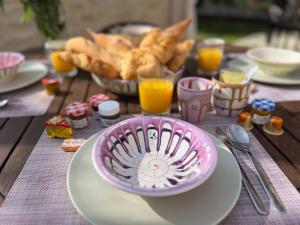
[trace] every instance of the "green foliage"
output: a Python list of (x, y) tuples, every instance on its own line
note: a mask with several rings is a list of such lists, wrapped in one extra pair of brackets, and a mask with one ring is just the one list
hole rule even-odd
[[(39, 31), (46, 37), (50, 39), (54, 39), (58, 37), (59, 33), (63, 30), (64, 25), (61, 20), (60, 10), (61, 10), (61, 0), (19, 0), (23, 7), (24, 13), (22, 19), (21, 17), (22, 22), (28, 22), (31, 18), (31, 14), (35, 15), (34, 16), (36, 25)], [(4, 4), (4, 0), (0, 0), (0, 6), (3, 10)]]
[(0, 0), (0, 7), (3, 11), (4, 8), (3, 3), (4, 5), (4, 0)]
[(266, 24), (259, 22), (243, 21), (235, 20), (213, 19), (209, 19), (199, 18), (199, 30), (197, 38), (200, 39), (204, 39), (208, 38), (217, 37), (224, 39), (227, 43), (233, 43), (237, 40), (252, 33), (257, 32), (264, 31), (266, 28), (267, 24)]

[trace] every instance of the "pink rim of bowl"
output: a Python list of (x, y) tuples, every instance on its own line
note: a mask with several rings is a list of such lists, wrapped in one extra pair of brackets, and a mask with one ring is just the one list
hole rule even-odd
[[(216, 167), (218, 158), (216, 147), (210, 137), (201, 129), (182, 120), (164, 117), (145, 116), (125, 120), (113, 126), (99, 136), (95, 143), (93, 148), (92, 159), (94, 167), (100, 176), (109, 183), (118, 188), (127, 192), (144, 196), (157, 197), (169, 196), (179, 194), (193, 189), (204, 183), (213, 173)], [(207, 156), (206, 151), (209, 151), (210, 157), (209, 162), (206, 164), (207, 168), (202, 168), (204, 174), (199, 173), (188, 179), (172, 187), (155, 189), (152, 189), (139, 186), (132, 186), (118, 178), (110, 172), (105, 164), (104, 159), (105, 150), (104, 141), (107, 140), (107, 135), (118, 132), (119, 127), (125, 125), (131, 128), (138, 124), (143, 124), (143, 133), (147, 130), (144, 125), (155, 124), (162, 124), (167, 123), (173, 123), (172, 134), (175, 133), (174, 128), (191, 131), (193, 135), (190, 142), (196, 142), (196, 145), (204, 144), (209, 147), (205, 149), (197, 149), (197, 156), (198, 158), (201, 154)]]
[[(0, 52), (0, 70), (5, 70), (3, 69), (11, 68), (17, 66), (22, 63), (25, 59), (24, 55), (20, 53), (14, 52)], [(3, 61), (7, 61), (8, 62), (3, 62)]]
[[(178, 88), (185, 90), (183, 91), (196, 92), (201, 92), (205, 93), (206, 92), (210, 92), (212, 90), (213, 86), (213, 85), (212, 81), (209, 80), (204, 78), (194, 77), (186, 77), (188, 78), (183, 78), (178, 81)], [(185, 86), (184, 87), (184, 83), (189, 82), (191, 83), (196, 81), (200, 81), (200, 82), (205, 84), (206, 88), (204, 90), (198, 89), (189, 88)]]

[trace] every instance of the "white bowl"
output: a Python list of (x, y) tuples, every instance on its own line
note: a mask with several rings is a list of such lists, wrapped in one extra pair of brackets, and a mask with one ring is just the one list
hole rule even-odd
[(19, 66), (24, 60), (25, 58), (22, 54), (14, 52), (3, 52), (1, 53), (0, 54), (0, 84), (2, 84), (10, 81), (14, 78), (16, 73), (17, 73)]
[(287, 75), (295, 70), (300, 67), (300, 53), (299, 53), (295, 51), (277, 48), (264, 47), (262, 48), (255, 48), (247, 51), (247, 56), (256, 64), (257, 64), (262, 71), (268, 74), (276, 76), (282, 76)]

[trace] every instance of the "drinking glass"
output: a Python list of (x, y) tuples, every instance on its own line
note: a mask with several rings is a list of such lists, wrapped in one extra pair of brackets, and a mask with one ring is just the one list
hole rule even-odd
[(161, 71), (159, 75), (148, 76), (138, 75), (140, 105), (144, 114), (149, 114), (166, 115), (170, 113), (170, 108), (171, 108), (174, 85), (175, 75), (172, 71)]
[(215, 38), (210, 38), (212, 39), (207, 39), (197, 45), (198, 65), (198, 69), (200, 74), (209, 75), (209, 76), (213, 76), (217, 74), (221, 66), (222, 62), (224, 46), (224, 40)]

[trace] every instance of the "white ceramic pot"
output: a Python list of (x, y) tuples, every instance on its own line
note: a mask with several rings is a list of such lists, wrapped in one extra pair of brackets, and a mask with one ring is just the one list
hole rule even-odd
[(230, 84), (219, 81), (214, 79), (213, 81), (214, 85), (213, 90), (213, 106), (215, 110), (218, 115), (227, 116), (237, 116), (247, 105), (250, 92), (250, 82), (246, 85), (238, 84)]

